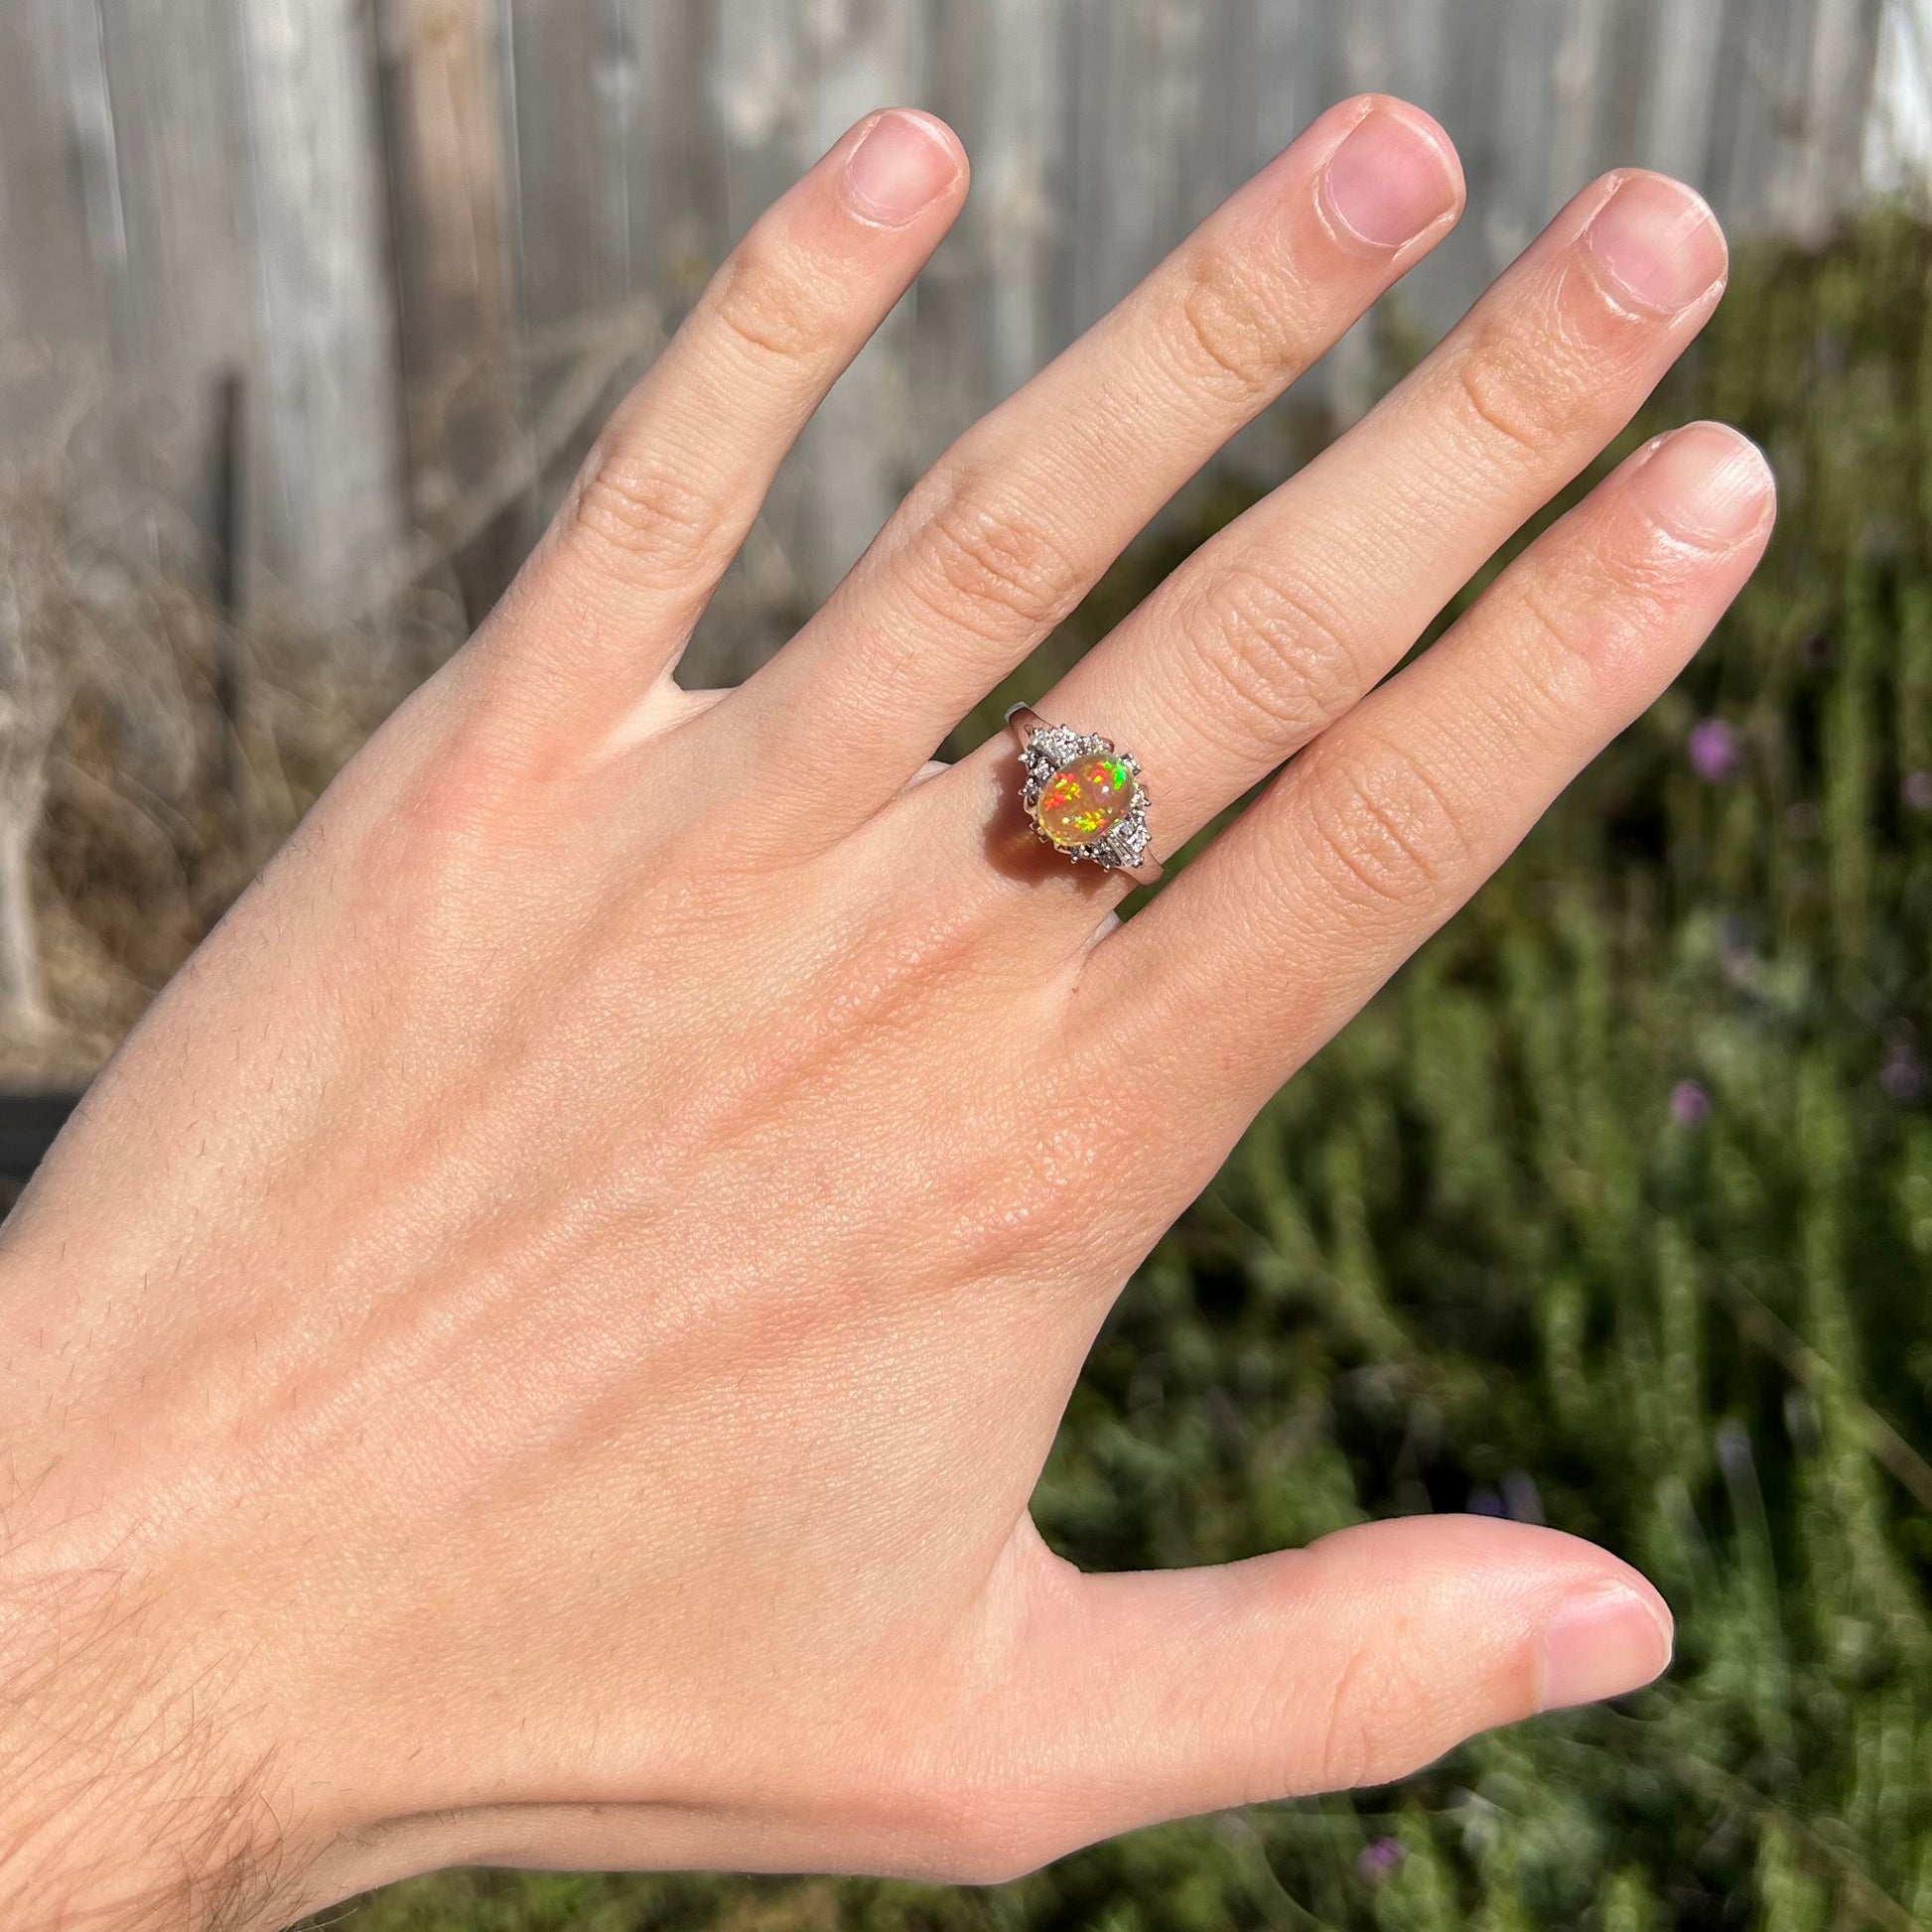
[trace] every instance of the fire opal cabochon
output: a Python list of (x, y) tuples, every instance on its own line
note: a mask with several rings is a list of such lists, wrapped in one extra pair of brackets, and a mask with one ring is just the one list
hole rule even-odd
[(1034, 815), (1040, 832), (1056, 847), (1065, 850), (1087, 846), (1103, 838), (1130, 814), (1139, 790), (1134, 772), (1117, 757), (1104, 756), (1081, 759), (1060, 770), (1042, 789)]

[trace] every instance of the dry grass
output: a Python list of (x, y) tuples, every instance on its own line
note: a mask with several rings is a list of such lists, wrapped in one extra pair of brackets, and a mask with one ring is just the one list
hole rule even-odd
[(232, 627), (204, 592), (69, 541), (47, 492), (18, 492), (0, 505), (19, 588), (29, 657), (60, 668), (62, 702), (45, 763), (46, 793), (34, 864), (35, 938), (44, 977), (44, 1012), (0, 1011), (0, 1087), (19, 1089), (83, 1085), (376, 724), (456, 641), (447, 600), (426, 596), (400, 618), (355, 633), (320, 636), (267, 621)]

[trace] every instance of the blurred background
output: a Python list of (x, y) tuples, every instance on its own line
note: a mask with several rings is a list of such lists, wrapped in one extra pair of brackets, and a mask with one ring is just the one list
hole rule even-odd
[(785, 638), (949, 438), (1088, 325), (1226, 192), (1335, 97), (1383, 87), (1433, 109), (1465, 158), (1470, 211), (1441, 252), (1183, 495), (954, 748), (1045, 683), (1195, 544), (1348, 426), (1597, 170), (1640, 161), (1700, 185), (1737, 241), (1736, 274), (1712, 330), (1605, 462), (1668, 422), (1715, 413), (1757, 436), (1778, 469), (1784, 517), (1767, 563), (1698, 664), (1572, 793), (1500, 878), (1272, 1108), (1133, 1285), (1095, 1350), (1035, 1505), (1055, 1547), (1092, 1567), (1221, 1561), (1386, 1512), (1471, 1509), (1552, 1522), (1605, 1542), (1656, 1576), (1681, 1615), (1678, 1664), (1651, 1693), (1478, 1741), (1400, 1789), (1257, 1810), (1139, 1835), (991, 1893), (861, 1882), (459, 1874), (396, 1888), (336, 1921), (375, 1928), (1907, 1928), (1932, 1924), (1932, 4), (1908, 0), (8, 0), (0, 14), (0, 1166), (16, 1188), (77, 1089), (364, 735), (459, 643), (504, 586), (608, 411), (755, 213), (869, 106), (910, 100), (950, 118), (976, 159), (962, 224), (809, 430), (698, 639), (685, 681), (733, 681)]

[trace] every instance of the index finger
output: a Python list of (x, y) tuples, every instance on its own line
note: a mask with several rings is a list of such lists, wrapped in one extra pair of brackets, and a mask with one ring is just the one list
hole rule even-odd
[(706, 287), (683, 326), (599, 438), (552, 529), (477, 647), (507, 681), (496, 702), (517, 693), (539, 744), (601, 742), (668, 670), (757, 516), (781, 459), (838, 377), (894, 307), (959, 211), (968, 169), (956, 136), (934, 117), (897, 107), (866, 116), (756, 222)]

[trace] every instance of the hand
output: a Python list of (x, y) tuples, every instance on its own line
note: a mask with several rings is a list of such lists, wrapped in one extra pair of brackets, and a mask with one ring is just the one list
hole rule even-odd
[(1111, 918), (1125, 883), (1039, 850), (1019, 817), (1010, 742), (934, 770), (932, 748), (1079, 600), (1152, 512), (1448, 229), (1461, 197), (1448, 139), (1413, 107), (1361, 98), (1326, 113), (1081, 342), (948, 452), (805, 630), (738, 692), (685, 696), (670, 670), (792, 436), (936, 244), (964, 198), (965, 161), (945, 129), (902, 112), (868, 119), (758, 223), (601, 444), (550, 536), (483, 633), (385, 726), (135, 1033), (6, 1228), (1, 1266), (0, 1914), (8, 1924), (258, 1925), (446, 1862), (862, 1869), (989, 1880), (1146, 1820), (1404, 1774), (1477, 1728), (1635, 1687), (1667, 1661), (1669, 1613), (1631, 1570), (1569, 1536), (1485, 1519), (1390, 1520), (1224, 1571), (1081, 1577), (1043, 1547), (1027, 1503), (1096, 1326), (1134, 1268), (1270, 1095), (1484, 879), (1585, 761), (1666, 686), (1756, 564), (1773, 510), (1763, 460), (1731, 431), (1701, 424), (1647, 446), (1510, 567), (1441, 644), (1386, 677), (1455, 588), (1615, 434), (1720, 299), (1725, 254), (1703, 204), (1656, 176), (1611, 176), (1579, 196), (1444, 345), (1340, 443), (1202, 549), (1038, 706), (1139, 754), (1165, 854), (1297, 753), (1247, 815), (1126, 926)]

